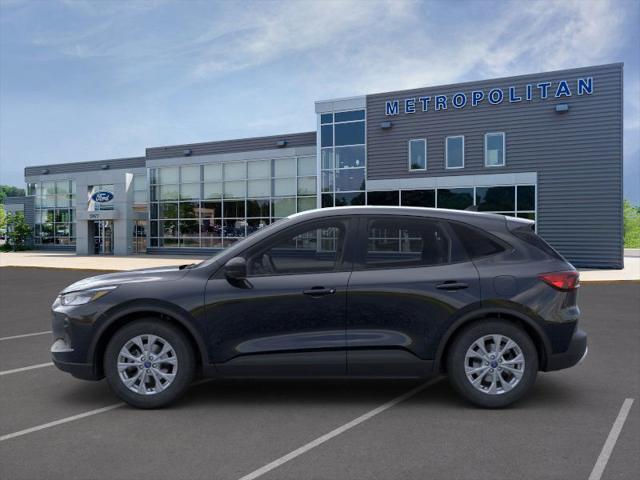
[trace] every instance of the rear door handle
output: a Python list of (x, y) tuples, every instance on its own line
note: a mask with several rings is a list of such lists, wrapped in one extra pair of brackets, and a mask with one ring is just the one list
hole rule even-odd
[(314, 287), (310, 289), (308, 289), (303, 291), (304, 294), (313, 297), (319, 297), (333, 294), (337, 293), (335, 288)]
[(468, 288), (469, 285), (465, 283), (453, 281), (447, 281), (443, 283), (436, 286), (436, 288), (444, 290), (457, 290), (464, 289)]

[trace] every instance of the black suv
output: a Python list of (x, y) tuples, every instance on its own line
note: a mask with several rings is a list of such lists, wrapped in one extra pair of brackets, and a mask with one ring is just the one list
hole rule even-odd
[(518, 399), (532, 387), (538, 371), (552, 371), (573, 366), (587, 353), (586, 334), (577, 327), (580, 312), (577, 303), (578, 272), (534, 232), (532, 221), (491, 214), (434, 209), (394, 207), (344, 207), (309, 211), (277, 221), (200, 264), (101, 275), (77, 282), (63, 290), (53, 305), (53, 360), (59, 368), (85, 380), (106, 377), (113, 391), (131, 405), (144, 408), (162, 407), (180, 396), (198, 374), (210, 377), (343, 377), (418, 378), (447, 373), (455, 389), (474, 404), (484, 407), (503, 407)]

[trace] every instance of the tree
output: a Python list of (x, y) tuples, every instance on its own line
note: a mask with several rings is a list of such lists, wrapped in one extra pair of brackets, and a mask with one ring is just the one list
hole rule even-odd
[(6, 213), (3, 206), (1, 204), (0, 206), (0, 231), (4, 231), (4, 229), (6, 225)]
[(623, 204), (624, 220), (624, 246), (627, 248), (640, 248), (640, 208), (632, 205), (630, 201), (625, 199)]
[(7, 215), (7, 232), (8, 242), (15, 252), (17, 250), (22, 250), (25, 248), (27, 240), (31, 234), (31, 228), (26, 222), (23, 212), (15, 212), (17, 213)]
[(14, 186), (6, 185), (0, 185), (0, 203), (3, 204), (6, 197), (17, 196), (25, 196), (25, 190)]

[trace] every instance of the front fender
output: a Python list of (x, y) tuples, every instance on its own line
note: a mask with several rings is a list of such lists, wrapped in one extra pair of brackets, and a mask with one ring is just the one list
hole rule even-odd
[(186, 329), (196, 344), (203, 366), (207, 366), (209, 362), (207, 350), (202, 340), (205, 336), (204, 327), (198, 324), (189, 312), (172, 303), (157, 299), (137, 299), (118, 305), (102, 314), (98, 322), (99, 326), (90, 346), (88, 357), (98, 361), (95, 357), (98, 346), (102, 341), (105, 334), (117, 323), (123, 319), (132, 315), (165, 316), (169, 317)]

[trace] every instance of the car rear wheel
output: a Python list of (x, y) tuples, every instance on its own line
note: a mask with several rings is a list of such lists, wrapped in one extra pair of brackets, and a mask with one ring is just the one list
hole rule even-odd
[(520, 399), (534, 384), (538, 369), (538, 357), (535, 345), (525, 331), (516, 325), (502, 320), (485, 320), (471, 325), (463, 330), (453, 341), (447, 359), (447, 369), (450, 381), (454, 388), (473, 404), (486, 408), (502, 408)]
[(195, 367), (194, 354), (188, 340), (182, 331), (170, 324), (156, 319), (143, 319), (126, 325), (116, 332), (106, 348), (104, 359), (105, 376), (112, 390), (127, 403), (138, 408), (159, 408), (167, 405), (182, 395), (193, 379)]

